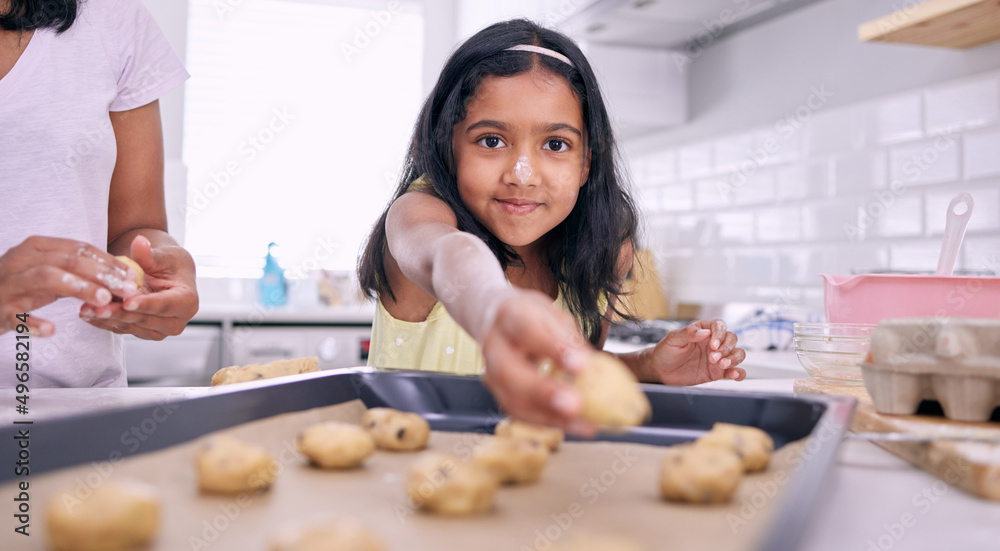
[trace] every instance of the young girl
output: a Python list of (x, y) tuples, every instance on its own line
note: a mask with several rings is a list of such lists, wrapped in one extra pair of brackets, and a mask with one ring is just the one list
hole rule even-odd
[[(635, 207), (625, 188), (608, 116), (593, 70), (578, 47), (568, 37), (525, 20), (514, 20), (487, 27), (462, 44), (448, 60), (417, 121), (400, 184), (389, 207), (375, 225), (359, 263), (359, 279), (368, 296), (378, 299), (368, 364), (380, 367), (434, 370), (470, 374), (481, 373), (502, 407), (514, 417), (589, 434), (594, 428), (578, 420), (580, 397), (566, 383), (540, 375), (539, 364), (550, 357), (571, 373), (580, 371), (593, 347), (602, 348), (622, 291), (621, 285), (632, 264), (637, 222)], [(700, 321), (666, 336), (657, 346), (619, 356), (642, 381), (693, 385), (722, 378), (742, 379), (746, 372), (736, 367), (746, 356), (721, 320)]]

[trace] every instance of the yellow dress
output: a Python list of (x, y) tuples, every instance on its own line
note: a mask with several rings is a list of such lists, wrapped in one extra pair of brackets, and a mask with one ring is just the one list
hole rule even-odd
[[(440, 302), (435, 303), (426, 319), (420, 322), (409, 322), (396, 319), (384, 308), (381, 300), (377, 300), (371, 338), (368, 365), (379, 368), (406, 369), (444, 372), (465, 375), (479, 375), (484, 371), (485, 363), (479, 345), (448, 313)], [(561, 291), (554, 302), (559, 307), (568, 311)]]
[[(479, 375), (484, 371), (485, 365), (480, 346), (448, 313), (440, 302), (435, 303), (426, 319), (419, 322), (401, 321), (390, 315), (379, 298), (376, 303), (367, 365), (379, 368), (423, 370), (468, 375)], [(422, 189), (430, 185), (421, 178), (410, 184), (409, 190)], [(557, 306), (564, 310), (569, 310), (560, 291), (555, 301)], [(607, 306), (607, 298), (602, 294), (600, 305), (603, 311)]]

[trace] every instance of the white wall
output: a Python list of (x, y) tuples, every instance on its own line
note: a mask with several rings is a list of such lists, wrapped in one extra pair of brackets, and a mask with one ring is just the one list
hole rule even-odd
[(707, 47), (692, 50), (689, 75), (691, 89), (690, 124), (633, 143), (637, 148), (690, 142), (736, 129), (775, 122), (808, 98), (810, 86), (824, 84), (835, 93), (826, 107), (830, 108), (935, 83), (1000, 67), (1000, 41), (967, 50), (957, 50), (896, 44), (858, 42), (857, 25), (890, 13), (915, 0), (825, 0), (719, 41)]
[(423, 88), (425, 96), (430, 93), (439, 76), (441, 69), (456, 45), (457, 38), (457, 9), (456, 0), (423, 0), (424, 30)]
[[(180, 215), (180, 210), (171, 206), (186, 203), (186, 191), (187, 171), (181, 159), (183, 131), (184, 93), (184, 86), (181, 85), (160, 98), (161, 119), (163, 124), (165, 163), (165, 194), (168, 217), (168, 227), (172, 236), (183, 244), (185, 218)], [(182, 62), (186, 60), (188, 5), (186, 0), (143, 0), (144, 4), (151, 12), (173, 48)]]
[(727, 301), (803, 302), (818, 309), (822, 300), (821, 273), (849, 273), (853, 269), (935, 269), (947, 203), (959, 190), (971, 191), (977, 202), (958, 267), (1000, 271), (1000, 42), (960, 51), (915, 46), (857, 42), (856, 25), (894, 10), (894, 0), (827, 0), (743, 32), (695, 53), (690, 69), (690, 123), (630, 141), (626, 144), (646, 221), (645, 243), (654, 249), (666, 287), (676, 300), (715, 303)]

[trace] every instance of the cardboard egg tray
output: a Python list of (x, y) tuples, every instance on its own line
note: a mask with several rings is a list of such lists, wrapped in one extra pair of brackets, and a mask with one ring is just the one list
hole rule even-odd
[(922, 400), (938, 400), (946, 417), (955, 421), (983, 422), (989, 419), (994, 408), (1000, 405), (1000, 319), (958, 318), (900, 318), (883, 320), (871, 333), (871, 361), (862, 364), (862, 374), (865, 386), (878, 412), (888, 414), (914, 414)]

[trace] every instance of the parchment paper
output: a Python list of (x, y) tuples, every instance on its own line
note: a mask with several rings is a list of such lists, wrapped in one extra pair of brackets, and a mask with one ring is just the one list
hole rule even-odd
[[(152, 549), (174, 551), (207, 549), (249, 551), (267, 548), (270, 537), (281, 523), (322, 512), (355, 516), (372, 527), (386, 541), (387, 549), (401, 551), (442, 550), (545, 550), (568, 539), (568, 535), (603, 534), (632, 538), (648, 549), (709, 549), (716, 551), (752, 549), (769, 528), (788, 479), (806, 457), (801, 440), (777, 451), (768, 472), (745, 476), (732, 502), (725, 505), (691, 505), (667, 503), (659, 498), (658, 475), (664, 448), (646, 445), (599, 442), (568, 442), (552, 455), (541, 480), (533, 485), (500, 487), (494, 512), (486, 516), (463, 518), (436, 517), (414, 510), (403, 488), (407, 468), (416, 457), (413, 453), (376, 452), (360, 470), (326, 471), (313, 468), (294, 450), (294, 440), (301, 429), (325, 419), (358, 422), (365, 407), (359, 400), (338, 405), (271, 417), (220, 431), (269, 448), (281, 467), (276, 482), (268, 492), (237, 497), (199, 494), (193, 466), (193, 455), (212, 435), (166, 449), (110, 463), (93, 463), (30, 478), (31, 521), (29, 538), (15, 534), (12, 497), (17, 493), (13, 482), (0, 486), (6, 510), (0, 519), (3, 549), (46, 550), (44, 506), (67, 490), (84, 497), (89, 488), (109, 478), (129, 476), (155, 485), (162, 494), (162, 529)], [(428, 449), (469, 457), (475, 446), (492, 435), (433, 431)]]

